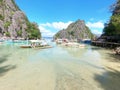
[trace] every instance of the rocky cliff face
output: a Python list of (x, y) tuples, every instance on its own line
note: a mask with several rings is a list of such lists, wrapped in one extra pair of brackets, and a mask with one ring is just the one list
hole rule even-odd
[(89, 28), (86, 26), (84, 21), (82, 20), (78, 20), (75, 22), (70, 24), (67, 29), (62, 30), (60, 31), (56, 34), (55, 34), (54, 38), (61, 38), (74, 39), (83, 39), (88, 38), (92, 39), (94, 36), (91, 32)]
[[(0, 0), (0, 37), (5, 36), (7, 36), (13, 38), (19, 37), (26, 38), (28, 37), (28, 33), (26, 32), (28, 32), (27, 28), (28, 30), (28, 24), (30, 23), (25, 15), (19, 8), (15, 3), (14, 0)], [(37, 26), (36, 28), (38, 31), (39, 33), (39, 30)], [(37, 36), (40, 37), (40, 36), (41, 35)]]

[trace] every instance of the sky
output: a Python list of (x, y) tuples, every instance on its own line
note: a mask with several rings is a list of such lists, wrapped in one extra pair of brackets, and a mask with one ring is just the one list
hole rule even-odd
[(116, 2), (116, 0), (15, 0), (16, 3), (22, 11), (26, 14), (28, 18), (31, 22), (35, 22), (38, 24), (43, 37), (51, 37), (60, 30), (67, 28), (69, 24), (78, 20), (78, 19), (83, 20), (84, 20), (86, 25), (90, 28), (91, 32), (92, 32), (95, 34), (101, 34), (103, 30), (104, 26), (104, 23), (108, 22), (110, 18), (111, 14), (110, 9), (109, 11), (110, 6)]

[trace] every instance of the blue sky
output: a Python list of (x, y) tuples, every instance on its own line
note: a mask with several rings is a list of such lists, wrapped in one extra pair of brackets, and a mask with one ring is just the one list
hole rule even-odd
[(15, 0), (17, 4), (23, 12), (27, 15), (28, 19), (32, 22), (34, 22), (38, 23), (41, 33), (42, 31), (42, 36), (52, 36), (57, 32), (62, 29), (67, 27), (70, 23), (74, 22), (79, 19), (85, 21), (87, 26), (90, 28), (93, 33), (98, 34), (102, 33), (102, 28), (103, 30), (104, 24), (105, 22), (109, 21), (111, 14), (109, 10), (109, 6), (113, 4), (117, 0), (33, 0)]

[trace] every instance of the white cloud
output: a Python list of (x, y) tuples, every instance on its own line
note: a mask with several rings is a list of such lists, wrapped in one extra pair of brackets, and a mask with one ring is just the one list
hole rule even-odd
[[(65, 29), (69, 26), (68, 25), (72, 23), (72, 21), (67, 21), (69, 22), (64, 23), (66, 22), (56, 22), (48, 23), (50, 22), (39, 24), (39, 27), (42, 34), (42, 36), (52, 36), (59, 30)], [(53, 31), (54, 29), (54, 33)]]
[(51, 24), (47, 22), (48, 23), (39, 24), (42, 26), (47, 27), (45, 26), (51, 27)]
[(68, 25), (72, 23), (72, 21), (70, 21), (66, 23), (62, 22), (56, 22), (52, 23), (52, 27), (58, 30), (65, 29), (69, 26)]
[(102, 34), (102, 31), (98, 30), (92, 30), (92, 33), (97, 34)]
[(100, 21), (96, 22), (93, 22), (95, 23), (89, 22), (88, 21), (86, 25), (90, 28), (104, 28), (104, 23)]
[(100, 21), (96, 22), (87, 22), (86, 24), (91, 30), (94, 34), (102, 34), (102, 33), (104, 26), (104, 22), (103, 21)]
[(52, 37), (56, 34), (52, 32), (48, 32), (50, 33), (43, 33), (42, 36), (45, 37)]
[(39, 28), (42, 33), (45, 33), (50, 32), (43, 27), (44, 26), (39, 26)]
[(47, 23), (49, 22), (42, 24), (40, 24), (40, 26), (53, 28), (57, 30), (66, 29), (71, 22), (72, 24), (72, 21), (70, 21), (65, 23), (63, 22), (57, 22)]
[(45, 36), (50, 37), (51, 37), (56, 33), (54, 33), (49, 30), (48, 30), (42, 26), (39, 26), (39, 28), (43, 37), (47, 37)]

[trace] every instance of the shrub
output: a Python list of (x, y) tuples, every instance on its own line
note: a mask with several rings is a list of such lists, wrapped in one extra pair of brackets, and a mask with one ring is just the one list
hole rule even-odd
[(10, 26), (11, 22), (7, 21), (4, 25), (5, 28), (9, 28), (7, 27)]
[(0, 13), (0, 20), (2, 20), (3, 22), (4, 18)]
[(17, 32), (17, 36), (22, 36), (22, 30), (18, 30)]
[(5, 35), (9, 37), (10, 37), (10, 33), (9, 32), (5, 32)]

